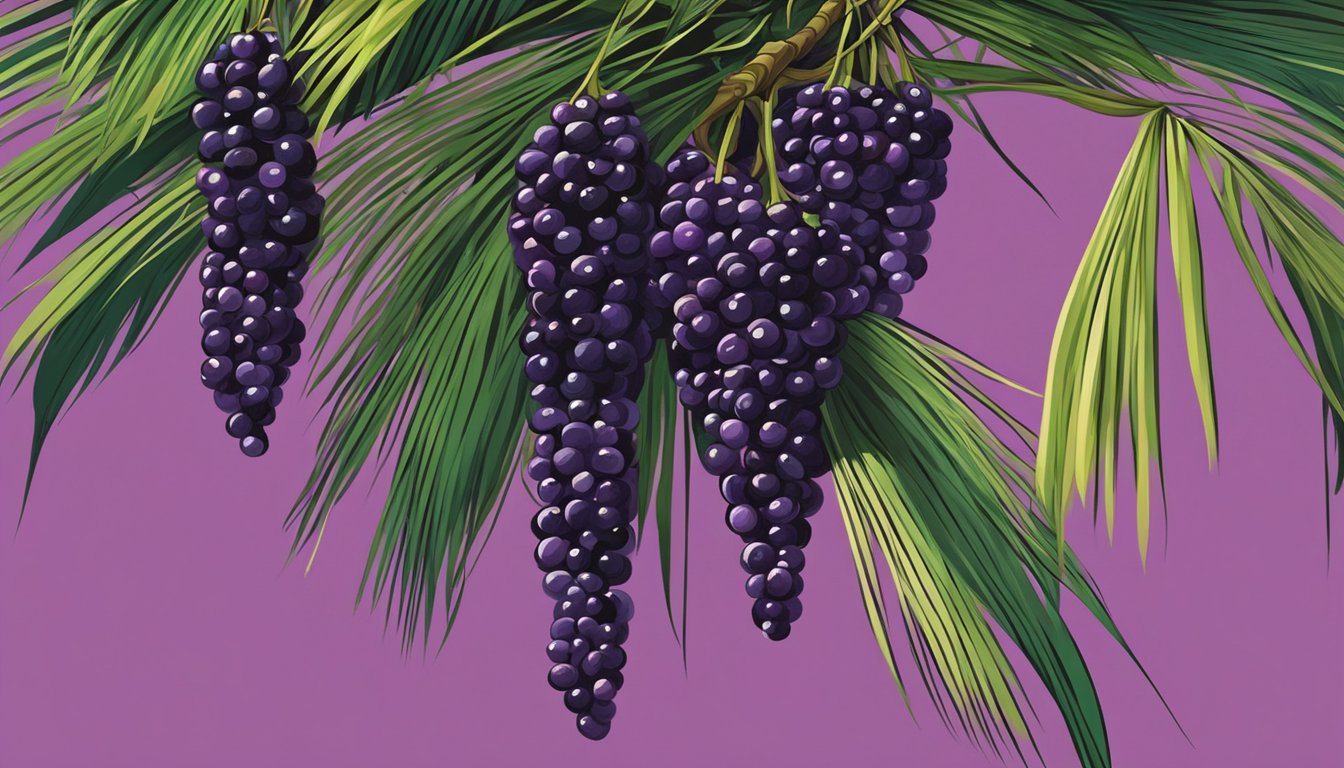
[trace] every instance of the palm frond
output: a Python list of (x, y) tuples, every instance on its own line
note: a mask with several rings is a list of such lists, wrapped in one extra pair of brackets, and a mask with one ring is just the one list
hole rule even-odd
[(670, 6), (670, 16), (665, 35), (667, 39), (671, 39), (688, 29), (696, 20), (704, 17), (720, 6), (724, 4), (725, 0), (662, 0)]
[(312, 80), (311, 98), (324, 105), (319, 114), (319, 129), (370, 114), (412, 84), (459, 62), (466, 54), (479, 55), (548, 37), (557, 37), (594, 26), (592, 9), (603, 8), (603, 19), (617, 6), (609, 0), (507, 0), (485, 3), (474, 0), (401, 0), (390, 4), (380, 0), (346, 0), (312, 16), (295, 49), (312, 54), (299, 74)]
[(1217, 412), (1204, 284), (1204, 268), (1198, 218), (1190, 182), (1191, 162), (1186, 132), (1180, 121), (1168, 118), (1164, 126), (1164, 160), (1166, 171), (1166, 210), (1169, 229), (1171, 251), (1183, 317), (1188, 361), (1201, 411), (1210, 466), (1217, 463), (1219, 438)]
[[(1137, 512), (1140, 549), (1146, 554), (1152, 460), (1160, 460), (1156, 395), (1156, 294), (1154, 285), (1157, 244), (1158, 187), (1162, 144), (1162, 120), (1159, 112), (1147, 117), (1122, 167), (1065, 302), (1052, 346), (1045, 396), (1040, 456), (1036, 471), (1046, 509), (1063, 516), (1072, 487), (1085, 496), (1098, 466), (1107, 474), (1102, 482), (1107, 532), (1113, 536), (1117, 454), (1121, 420), (1127, 415), (1134, 438), (1134, 472), (1139, 491)], [(1062, 540), (1062, 517), (1055, 522)]]
[(386, 48), (391, 45), (410, 24), (428, 0), (400, 0), (390, 3), (379, 0), (347, 0), (328, 7), (314, 19), (306, 34), (298, 39), (296, 48), (311, 54), (299, 73), (311, 81), (308, 96), (327, 105), (318, 116), (320, 130), (333, 122), (335, 106), (344, 103)]
[[(1208, 178), (1242, 264), (1286, 342), (1321, 389), (1332, 423), (1338, 423), (1344, 392), (1337, 341), (1344, 304), (1344, 244), (1314, 212), (1252, 157), (1293, 177), (1343, 211), (1344, 196), (1329, 173), (1319, 173), (1310, 165), (1255, 146), (1242, 150), (1217, 135), (1220, 128), (1161, 108), (1149, 114), (1121, 171), (1065, 303), (1053, 344), (1042, 427), (1041, 459), (1037, 465), (1037, 484), (1060, 529), (1071, 495), (1086, 496), (1099, 473), (1108, 530), (1113, 530), (1117, 456), (1122, 413), (1128, 412), (1138, 496), (1137, 518), (1141, 553), (1146, 554), (1151, 470), (1162, 471), (1158, 410), (1155, 285), (1155, 255), (1160, 195), (1164, 189), (1175, 273), (1182, 311), (1189, 365), (1202, 412), (1210, 461), (1217, 460), (1217, 412), (1203, 276), (1205, 268), (1191, 186), (1200, 175)], [(1266, 240), (1265, 259), (1278, 255), (1303, 310), (1313, 344), (1303, 340), (1291, 322), (1244, 223), (1243, 203), (1253, 210)]]
[[(6, 101), (19, 94), (35, 97), (35, 89), (58, 75), (70, 32), (70, 26), (67, 14), (73, 9), (73, 0), (45, 0), (26, 4), (0, 16), (0, 38), (18, 36), (11, 43), (0, 49), (0, 100)], [(50, 100), (30, 98), (0, 119), (0, 127), (10, 124), (49, 104)]]
[[(616, 6), (608, 0), (587, 0), (583, 2), (540, 2), (536, 0), (504, 0), (500, 2), (480, 2), (476, 0), (426, 0), (417, 6), (409, 19), (380, 52), (373, 56), (369, 65), (357, 79), (352, 79), (349, 95), (334, 112), (335, 122), (340, 123), (357, 116), (367, 116), (374, 110), (389, 103), (410, 83), (416, 83), (457, 63), (467, 56), (476, 57), (534, 41), (542, 37), (558, 37), (601, 25), (601, 9), (608, 13)], [(317, 47), (336, 52), (344, 47), (328, 43)], [(322, 32), (314, 28), (314, 39)], [(373, 20), (365, 19), (364, 26)]]
[[(1061, 587), (1075, 594), (1118, 642), (1124, 642), (1094, 587), (1069, 549), (1057, 553), (1051, 526), (1032, 513), (1030, 468), (966, 403), (991, 400), (910, 328), (866, 315), (851, 324), (850, 341), (843, 355), (845, 379), (824, 404), (827, 448), (833, 460), (835, 482), (872, 628), (895, 679), (902, 680), (889, 640), (893, 623), (886, 611), (874, 546), (888, 565), (914, 660), (929, 694), (974, 738), (996, 749), (1006, 744), (1019, 754), (1034, 742), (1026, 723), (1021, 679), (992, 628), (996, 626), (1019, 648), (1060, 709), (1083, 766), (1106, 766), (1110, 760), (1103, 717), (1087, 667), (1058, 611)], [(1010, 419), (1005, 425), (1029, 436), (1024, 427)]]
[(59, 82), (71, 106), (105, 82), (99, 100), (102, 129), (98, 137), (98, 150), (87, 154), (97, 164), (143, 144), (158, 120), (186, 114), (184, 102), (192, 96), (195, 72), (226, 33), (221, 31), (242, 29), (248, 18), (257, 18), (261, 3), (256, 0), (226, 0), (206, 4), (187, 2), (147, 3), (134, 0), (108, 0), (80, 4), (74, 14), (70, 42)]
[(916, 73), (923, 79), (943, 82), (937, 86), (937, 93), (945, 98), (959, 98), (980, 93), (1003, 92), (1026, 93), (1054, 98), (1083, 109), (1114, 117), (1141, 116), (1161, 106), (1160, 102), (1134, 95), (1078, 83), (1057, 75), (1040, 75), (1021, 69), (994, 64), (939, 58), (911, 57), (911, 62)]
[[(190, 153), (192, 127), (187, 117), (196, 69), (226, 32), (244, 25), (251, 0), (236, 0), (204, 6), (189, 2), (157, 3), (122, 0), (81, 4), (71, 17), (19, 39), (10, 49), (14, 58), (28, 63), (18, 74), (27, 89), (42, 88), (14, 119), (29, 130), (56, 128), (0, 170), (0, 237), (10, 238), (47, 204), (76, 189), (37, 248), (44, 248), (88, 219), (124, 199), (142, 182), (166, 183), (166, 172), (183, 164)], [(55, 16), (34, 14), (16, 19), (13, 26), (50, 22)], [(63, 105), (63, 111), (39, 116), (34, 113)], [(49, 12), (72, 10), (64, 4), (50, 4)]]
[[(327, 253), (345, 253), (336, 277), (344, 287), (323, 301), (334, 317), (357, 312), (366, 317), (321, 367), (311, 387), (327, 387), (331, 413), (320, 442), (315, 470), (290, 520), (296, 529), (296, 548), (316, 534), (373, 451), (399, 457), (366, 574), (376, 602), (385, 588), (400, 584), (398, 621), (408, 643), (430, 631), (434, 603), (443, 570), (443, 596), (451, 617), (471, 547), (490, 516), (516, 456), (526, 390), (513, 353), (522, 321), (523, 296), (502, 224), (512, 182), (510, 156), (528, 139), (496, 128), (543, 113), (556, 93), (586, 70), (590, 48), (554, 42), (497, 63), (402, 106), (340, 146), (331, 154), (329, 168), (350, 179), (350, 195), (332, 197)], [(363, 164), (389, 136), (413, 142), (418, 151), (401, 163)], [(443, 122), (443, 105), (452, 103), (462, 118)], [(319, 341), (319, 356), (334, 344), (329, 329)], [(509, 91), (497, 87), (502, 76), (520, 87)]]
[[(184, 101), (182, 113), (164, 119), (153, 125), (146, 141), (136, 148), (96, 165), (81, 177), (74, 177), (72, 190), (62, 199), (60, 207), (25, 257), (24, 263), (31, 261), (59, 240), (69, 235), (94, 218), (123, 211), (143, 210), (145, 197), (157, 194), (166, 180), (185, 167), (194, 150), (194, 143)], [(40, 162), (31, 169), (34, 176), (52, 170), (49, 162)], [(94, 128), (96, 123), (90, 122), (87, 127)]]
[(1240, 0), (1083, 0), (1079, 4), (1113, 21), (1156, 54), (1181, 66), (1229, 83), (1260, 91), (1291, 107), (1312, 125), (1338, 139), (1344, 139), (1344, 84), (1339, 59), (1339, 30), (1344, 24), (1344, 7), (1331, 0), (1282, 0), (1272, 3), (1251, 3)]
[[(923, 55), (907, 57), (912, 67), (951, 101), (991, 91), (1035, 93), (1114, 117), (1144, 116), (1144, 123), (1087, 248), (1057, 325), (1046, 395), (1036, 484), (1062, 539), (1062, 520), (1073, 496), (1093, 497), (1113, 532), (1120, 440), (1126, 430), (1132, 440), (1140, 550), (1146, 557), (1152, 490), (1162, 479), (1155, 306), (1157, 228), (1163, 196), (1191, 373), (1203, 418), (1210, 463), (1218, 458), (1217, 406), (1204, 283), (1205, 258), (1192, 191), (1194, 164), (1225, 170), (1218, 206), (1246, 268), (1284, 337), (1322, 389), (1331, 424), (1342, 424), (1337, 339), (1340, 312), (1339, 239), (1275, 174), (1283, 176), (1344, 211), (1344, 144), (1340, 135), (1344, 91), (1332, 53), (1343, 9), (1332, 3), (1297, 0), (1271, 7), (1226, 0), (1198, 4), (1160, 0), (1004, 3), (992, 0), (924, 4), (916, 1), (912, 8), (938, 25), (985, 43), (1013, 66), (938, 56), (904, 25), (898, 43), (907, 40)], [(1240, 195), (1244, 195), (1266, 234), (1265, 257), (1280, 253), (1299, 304), (1305, 309), (1311, 343), (1299, 338), (1242, 227)], [(1070, 42), (1073, 20), (1087, 16), (1087, 26)], [(1337, 488), (1344, 460), (1337, 452), (1334, 468)], [(1027, 41), (1057, 40), (1048, 48), (1022, 44)], [(1266, 107), (1264, 94), (1282, 103)]]
[(1121, 89), (1124, 77), (1132, 77), (1155, 83), (1173, 83), (1178, 79), (1168, 64), (1161, 61), (1128, 30), (1089, 7), (1089, 3), (1070, 0), (913, 0), (906, 5), (913, 12), (947, 29), (982, 43), (995, 53), (1034, 73), (1044, 76), (1066, 76), (1082, 84)]
[(22, 362), (25, 375), (32, 373), (35, 423), (25, 492), (27, 496), (45, 439), (65, 405), (87, 387), (104, 367), (111, 368), (131, 351), (160, 311), (164, 298), (179, 281), (189, 261), (199, 251), (197, 223), (190, 206), (196, 195), (193, 174), (177, 174), (169, 186), (134, 214), (83, 243), (41, 281), (51, 287), (17, 330), (4, 352), (4, 376)]
[[(685, 412), (679, 401), (668, 359), (665, 340), (656, 344), (646, 372), (644, 385), (638, 401), (640, 421), (636, 429), (639, 473), (637, 539), (642, 542), (648, 515), (652, 512), (657, 533), (659, 563), (662, 579), (664, 600), (670, 625), (685, 654), (684, 632), (687, 618), (685, 568), (688, 558), (686, 547), (689, 528), (690, 498), (684, 495), (681, 522), (674, 520), (673, 498), (678, 477), (687, 478), (691, 469), (689, 461), (678, 462), (676, 458), (679, 439), (688, 446), (693, 437), (681, 428)], [(679, 612), (674, 600), (674, 588), (680, 579), (683, 600)], [(680, 575), (672, 570), (677, 562), (684, 566)]]
[[(1236, 247), (1272, 318), (1304, 367), (1322, 389), (1323, 400), (1336, 440), (1340, 440), (1344, 409), (1344, 353), (1341, 349), (1341, 333), (1344, 322), (1344, 295), (1344, 244), (1309, 207), (1296, 197), (1283, 184), (1234, 149), (1213, 139), (1208, 133), (1188, 124), (1182, 125), (1202, 163)], [(1276, 253), (1307, 321), (1316, 357), (1312, 361), (1276, 298), (1268, 290), (1268, 279), (1242, 222), (1241, 207), (1243, 198), (1255, 212), (1265, 239), (1265, 257), (1271, 260)], [(1337, 211), (1344, 210), (1344, 192), (1314, 185)], [(1344, 475), (1344, 455), (1335, 450), (1334, 489), (1337, 493)], [(1220, 163), (1225, 171), (1221, 183), (1214, 178), (1211, 163)], [(1297, 172), (1294, 177), (1311, 185), (1310, 180)]]

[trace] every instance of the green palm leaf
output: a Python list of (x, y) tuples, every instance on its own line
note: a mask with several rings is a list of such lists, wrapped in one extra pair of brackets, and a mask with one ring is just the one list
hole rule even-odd
[[(61, 17), (71, 11), (74, 4), (72, 0), (45, 0), (26, 4), (0, 16), (0, 38), (18, 35), (12, 42), (0, 49), (0, 100), (7, 100), (19, 94), (32, 95), (36, 87), (58, 76), (70, 32), (70, 23), (60, 21)], [(1, 127), (30, 114), (50, 102), (33, 99), (17, 107), (0, 119)]]
[(670, 6), (670, 20), (668, 24), (666, 34), (669, 39), (691, 27), (693, 23), (724, 4), (726, 0), (661, 0)]
[(1089, 7), (1089, 3), (1070, 0), (1027, 0), (1019, 2), (1004, 0), (913, 0), (907, 4), (911, 11), (941, 26), (986, 45), (994, 52), (1039, 75), (1053, 76), (1065, 73), (1080, 82), (1102, 87), (1119, 87), (1124, 77), (1134, 76), (1148, 82), (1163, 83), (1173, 82), (1177, 79), (1169, 65), (1159, 60), (1126, 29)]
[[(653, 513), (657, 539), (664, 598), (670, 624), (685, 654), (686, 600), (686, 571), (689, 555), (685, 545), (689, 536), (690, 494), (683, 494), (682, 520), (675, 520), (672, 501), (679, 475), (687, 483), (692, 470), (689, 456), (679, 463), (677, 459), (678, 436), (688, 452), (694, 438), (689, 432), (689, 414), (680, 404), (667, 355), (666, 342), (661, 340), (656, 345), (646, 373), (644, 386), (638, 401), (640, 422), (636, 429), (639, 475), (638, 535), (641, 542), (649, 513)], [(679, 580), (683, 600), (679, 612), (675, 604), (673, 591)], [(673, 572), (675, 563), (682, 563), (681, 574)]]
[[(991, 746), (1006, 744), (1019, 754), (1032, 740), (1024, 717), (1021, 681), (992, 627), (996, 626), (1019, 648), (1060, 709), (1084, 766), (1106, 766), (1110, 760), (1103, 717), (1087, 667), (1058, 611), (1060, 587), (1074, 593), (1122, 646), (1124, 642), (1092, 585), (1069, 550), (1057, 553), (1051, 526), (1031, 513), (1030, 469), (965, 402), (989, 399), (910, 329), (867, 315), (851, 323), (850, 341), (843, 355), (845, 378), (823, 407), (827, 446), (833, 460), (835, 482), (872, 628), (895, 678), (902, 679), (888, 640), (892, 627), (884, 602), (874, 545), (888, 566), (914, 659), (928, 693), (974, 737)], [(1010, 420), (1006, 425), (1029, 436), (1024, 427)]]
[[(1337, 442), (1344, 433), (1340, 428), (1344, 423), (1344, 352), (1340, 349), (1344, 309), (1344, 274), (1340, 260), (1344, 258), (1344, 245), (1310, 208), (1294, 197), (1285, 186), (1234, 150), (1216, 142), (1204, 132), (1187, 126), (1187, 132), (1201, 160), (1235, 245), (1272, 318), (1306, 370), (1322, 389), (1323, 403)], [(1243, 197), (1256, 212), (1265, 241), (1265, 258), (1271, 258), (1277, 254), (1307, 321), (1316, 355), (1313, 361), (1268, 284), (1268, 279), (1242, 222), (1241, 203)], [(1337, 493), (1344, 475), (1344, 455), (1336, 450), (1334, 489)], [(1344, 194), (1326, 194), (1337, 210), (1344, 210)], [(1214, 177), (1210, 164), (1216, 160), (1225, 167), (1221, 183)]]
[[(1140, 550), (1146, 555), (1152, 459), (1160, 460), (1156, 403), (1156, 320), (1155, 297), (1156, 228), (1162, 142), (1162, 115), (1154, 112), (1145, 122), (1121, 170), (1067, 298), (1055, 334), (1047, 377), (1040, 456), (1036, 471), (1046, 509), (1062, 516), (1072, 487), (1085, 496), (1098, 466), (1107, 474), (1103, 484), (1107, 532), (1113, 536), (1117, 453), (1120, 423), (1126, 412), (1134, 438), (1134, 473), (1139, 490), (1138, 519)], [(1062, 542), (1062, 518), (1056, 521)]]
[(526, 0), (508, 0), (496, 3), (483, 3), (472, 0), (430, 0), (419, 5), (399, 33), (394, 35), (385, 51), (375, 56), (372, 64), (363, 74), (358, 89), (363, 93), (350, 100), (351, 106), (360, 105), (367, 111), (397, 95), (399, 90), (398, 83), (415, 82), (431, 74), (447, 59), (458, 51), (469, 41), (479, 37), (515, 16), (527, 4)]
[[(1210, 462), (1216, 462), (1218, 449), (1217, 407), (1204, 291), (1204, 254), (1192, 192), (1194, 160), (1226, 169), (1218, 206), (1251, 278), (1284, 337), (1322, 389), (1331, 424), (1342, 424), (1338, 339), (1340, 310), (1339, 238), (1269, 171), (1282, 174), (1344, 211), (1344, 143), (1340, 136), (1344, 92), (1335, 59), (1342, 9), (1333, 3), (1301, 0), (1267, 6), (1224, 0), (1198, 4), (1160, 0), (1004, 3), (993, 0), (923, 3), (914, 1), (911, 8), (941, 26), (987, 44), (1015, 67), (937, 57), (903, 25), (901, 34), (925, 55), (909, 62), (950, 100), (988, 91), (1036, 93), (1112, 116), (1146, 116), (1086, 251), (1056, 328), (1046, 393), (1036, 485), (1062, 539), (1062, 520), (1073, 496), (1093, 497), (1113, 532), (1120, 441), (1127, 430), (1132, 442), (1140, 549), (1145, 558), (1153, 491), (1162, 484), (1155, 297), (1158, 218), (1165, 206), (1190, 370), (1202, 412)], [(1304, 342), (1290, 323), (1241, 224), (1241, 195), (1252, 207), (1267, 237), (1265, 257), (1278, 252), (1305, 315), (1312, 341)], [(1241, 97), (1248, 88), (1281, 100), (1292, 111)], [(1212, 87), (1195, 86), (1188, 72), (1214, 79)], [(1344, 478), (1344, 458), (1337, 453), (1334, 474)]]
[[(514, 353), (522, 321), (523, 295), (502, 225), (512, 182), (510, 157), (528, 138), (499, 132), (496, 127), (544, 111), (556, 93), (585, 72), (591, 48), (554, 42), (493, 65), (401, 107), (338, 148), (330, 159), (335, 174), (350, 174), (356, 194), (332, 197), (328, 254), (345, 250), (339, 277), (346, 287), (329, 300), (333, 316), (359, 311), (367, 317), (320, 370), (312, 385), (327, 387), (332, 411), (322, 437), (314, 472), (290, 522), (296, 525), (296, 547), (315, 535), (377, 445), (397, 453), (397, 464), (366, 574), (376, 600), (388, 586), (399, 585), (398, 620), (408, 643), (430, 632), (441, 570), (447, 614), (452, 617), (470, 552), (516, 462), (526, 389)], [(420, 149), (410, 162), (364, 167), (368, 145), (384, 142), (390, 133)], [(448, 124), (439, 118), (444, 103), (456, 104), (464, 119)], [(526, 90), (505, 92), (496, 87), (501, 75), (528, 85)], [(319, 355), (333, 344), (329, 332), (319, 341)], [(444, 207), (440, 201), (469, 184)], [(393, 264), (383, 261), (388, 252), (397, 254)]]
[(1344, 26), (1344, 7), (1332, 0), (1282, 0), (1272, 3), (1252, 3), (1241, 0), (1219, 0), (1195, 2), (1188, 0), (1083, 0), (1081, 4), (1114, 21), (1155, 53), (1178, 64), (1213, 77), (1264, 92), (1290, 106), (1313, 125), (1339, 139), (1344, 138), (1344, 70), (1340, 66), (1338, 33), (1329, 33)]
[(143, 208), (118, 225), (108, 227), (81, 245), (41, 282), (50, 288), (18, 329), (4, 352), (4, 376), (19, 362), (26, 362), (25, 373), (34, 371), (32, 395), (35, 421), (25, 495), (30, 487), (43, 442), (65, 405), (91, 384), (101, 368), (113, 366), (128, 354), (159, 313), (165, 296), (179, 280), (189, 261), (199, 251), (198, 228), (190, 204), (196, 196), (193, 174), (178, 174), (167, 188)]
[[(1321, 389), (1333, 424), (1339, 424), (1344, 387), (1337, 342), (1344, 301), (1344, 246), (1319, 217), (1251, 157), (1256, 157), (1300, 180), (1343, 211), (1344, 199), (1327, 175), (1316, 175), (1310, 167), (1255, 147), (1242, 151), (1214, 135), (1217, 128), (1160, 108), (1149, 114), (1120, 173), (1066, 301), (1055, 336), (1048, 378), (1037, 481), (1044, 501), (1060, 528), (1072, 494), (1086, 496), (1099, 473), (1108, 529), (1113, 531), (1117, 452), (1123, 414), (1128, 413), (1138, 497), (1137, 519), (1141, 554), (1146, 554), (1149, 523), (1151, 470), (1161, 476), (1156, 351), (1155, 260), (1159, 196), (1165, 188), (1173, 262), (1181, 304), (1189, 364), (1203, 415), (1210, 462), (1217, 459), (1217, 412), (1203, 282), (1205, 256), (1198, 235), (1199, 224), (1190, 189), (1198, 175), (1207, 175), (1241, 262), (1286, 341)], [(1243, 222), (1243, 200), (1255, 213), (1266, 240), (1265, 257), (1280, 256), (1315, 343), (1305, 343), (1290, 321)], [(1196, 174), (1192, 154), (1205, 174)]]
[(403, 0), (387, 3), (376, 0), (348, 0), (330, 5), (314, 18), (306, 34), (300, 37), (295, 45), (298, 50), (311, 52), (311, 56), (299, 73), (310, 80), (310, 96), (328, 105), (320, 112), (319, 125), (322, 130), (332, 122), (336, 106), (346, 102), (386, 49), (397, 41), (399, 34), (407, 29), (428, 0)]
[[(33, 255), (102, 212), (135, 209), (127, 194), (151, 184), (150, 196), (160, 189), (171, 171), (182, 166), (191, 153), (194, 130), (186, 116), (192, 97), (195, 70), (227, 32), (242, 27), (256, 3), (244, 0), (204, 5), (180, 0), (170, 3), (148, 3), (138, 0), (81, 4), (73, 16), (13, 44), (12, 51), (39, 66), (24, 79), (32, 97), (24, 109), (66, 104), (65, 111), (32, 124), (25, 115), (14, 118), (30, 130), (55, 130), (0, 169), (0, 236), (10, 237), (46, 204), (70, 192), (46, 233), (38, 240)], [(51, 4), (46, 15), (16, 19), (14, 26), (46, 22), (71, 9), (69, 4)]]
[(80, 4), (74, 15), (70, 42), (58, 87), (63, 88), (71, 105), (106, 80), (100, 99), (102, 128), (98, 150), (88, 156), (98, 162), (117, 156), (126, 148), (136, 149), (147, 139), (155, 123), (168, 115), (183, 115), (183, 100), (192, 92), (196, 70), (223, 37), (223, 30), (240, 30), (248, 18), (258, 18), (261, 3), (256, 0), (227, 0), (209, 3), (187, 2), (147, 3), (136, 0), (102, 0)]

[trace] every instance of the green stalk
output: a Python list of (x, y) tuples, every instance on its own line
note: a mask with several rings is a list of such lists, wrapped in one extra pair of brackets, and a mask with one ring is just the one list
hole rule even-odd
[(727, 162), (729, 152), (738, 131), (739, 125), (745, 102), (740, 102), (736, 107), (725, 128), (725, 132), (720, 145), (720, 149), (716, 164), (715, 180), (716, 184), (721, 182)]
[(879, 82), (880, 76), (880, 61), (879, 44), (876, 38), (869, 39), (869, 59), (867, 76), (870, 83), (875, 83)]
[[(841, 50), (838, 56), (849, 56), (864, 43), (883, 30), (888, 28), (892, 15), (904, 5), (909, 0), (888, 0), (887, 4), (875, 16), (860, 34), (857, 40), (848, 48), (844, 48), (845, 34), (841, 36), (840, 44)], [(850, 4), (851, 10), (855, 7), (852, 0)], [(848, 12), (846, 21), (848, 22)]]
[(618, 9), (599, 50), (583, 80), (570, 101), (576, 101), (578, 97), (586, 92), (595, 98), (600, 98), (602, 94), (598, 74), (604, 59), (608, 52), (615, 33), (624, 15), (629, 0), (624, 0)]
[(776, 91), (772, 88), (767, 96), (763, 101), (763, 117), (761, 121), (764, 135), (763, 146), (766, 162), (769, 185), (769, 204), (773, 205), (784, 200), (785, 196), (779, 183), (777, 172), (777, 166), (774, 148), (772, 121), (769, 116), (773, 114), (773, 103)]
[(840, 35), (838, 46), (842, 50), (837, 53), (834, 58), (831, 72), (824, 84), (824, 89), (829, 90), (837, 81), (842, 62), (852, 54), (852, 49), (843, 49), (853, 20), (853, 7), (852, 2), (846, 11)]

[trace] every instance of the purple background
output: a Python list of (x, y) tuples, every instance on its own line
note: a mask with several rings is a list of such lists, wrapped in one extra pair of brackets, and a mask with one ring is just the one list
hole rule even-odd
[[(47, 446), (23, 528), (0, 539), (0, 764), (7, 766), (194, 766), (537, 765), (590, 757), (659, 766), (764, 764), (985, 766), (999, 764), (943, 728), (921, 691), (912, 691), (916, 719), (907, 713), (868, 632), (837, 510), (828, 502), (809, 552), (808, 614), (787, 643), (767, 644), (750, 623), (735, 552), (712, 483), (696, 482), (688, 672), (663, 616), (652, 536), (638, 559), (632, 591), (640, 605), (616, 727), (603, 744), (585, 743), (544, 678), (548, 605), (531, 559), (528, 497), (516, 489), (467, 593), (457, 629), (441, 655), (403, 657), (380, 612), (350, 611), (385, 486), (364, 482), (334, 514), (311, 575), (285, 561), (290, 539), (279, 525), (308, 468), (317, 434), (314, 399), (287, 399), (265, 461), (242, 458), (197, 379), (196, 291), (178, 294), (143, 347), (60, 421)], [(1158, 528), (1146, 573), (1139, 563), (1129, 497), (1112, 547), (1083, 513), (1071, 518), (1069, 537), (1097, 578), (1117, 620), (1191, 735), (1187, 744), (1124, 654), (1073, 606), (1068, 609), (1101, 693), (1118, 766), (1331, 766), (1344, 761), (1344, 614), (1339, 575), (1326, 571), (1318, 396), (1264, 314), (1227, 241), (1210, 222), (1205, 234), (1225, 452), (1219, 472), (1207, 472), (1196, 404), (1189, 384), (1169, 262), (1162, 262), (1164, 401), (1170, 518), (1166, 545)], [(1041, 387), (1057, 310), (1138, 121), (1096, 117), (1039, 98), (986, 95), (978, 102), (1003, 142), (1052, 199), (1058, 217), (1032, 196), (964, 125), (958, 130), (949, 194), (940, 202), (931, 272), (909, 302), (908, 317), (1032, 386)], [(15, 530), (31, 423), (28, 388), (0, 403), (0, 529)], [(1054, 765), (1076, 764), (1063, 725), (1034, 681), (1042, 753)], [(33, 302), (24, 300), (0, 313), (0, 336), (9, 337)], [(8, 299), (39, 273), (29, 270), (3, 284), (0, 299)], [(1034, 422), (1039, 405), (1022, 397), (1019, 412)], [(0, 265), (10, 275), (18, 262), (15, 248)]]

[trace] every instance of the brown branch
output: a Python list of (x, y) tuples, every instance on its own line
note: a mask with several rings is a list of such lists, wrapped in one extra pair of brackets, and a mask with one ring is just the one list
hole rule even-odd
[(826, 0), (806, 26), (784, 40), (769, 42), (740, 70), (725, 78), (709, 107), (701, 124), (707, 126), (717, 119), (727, 114), (740, 102), (750, 98), (767, 96), (770, 88), (793, 62), (805, 56), (833, 25), (842, 19), (846, 9), (847, 0)]

